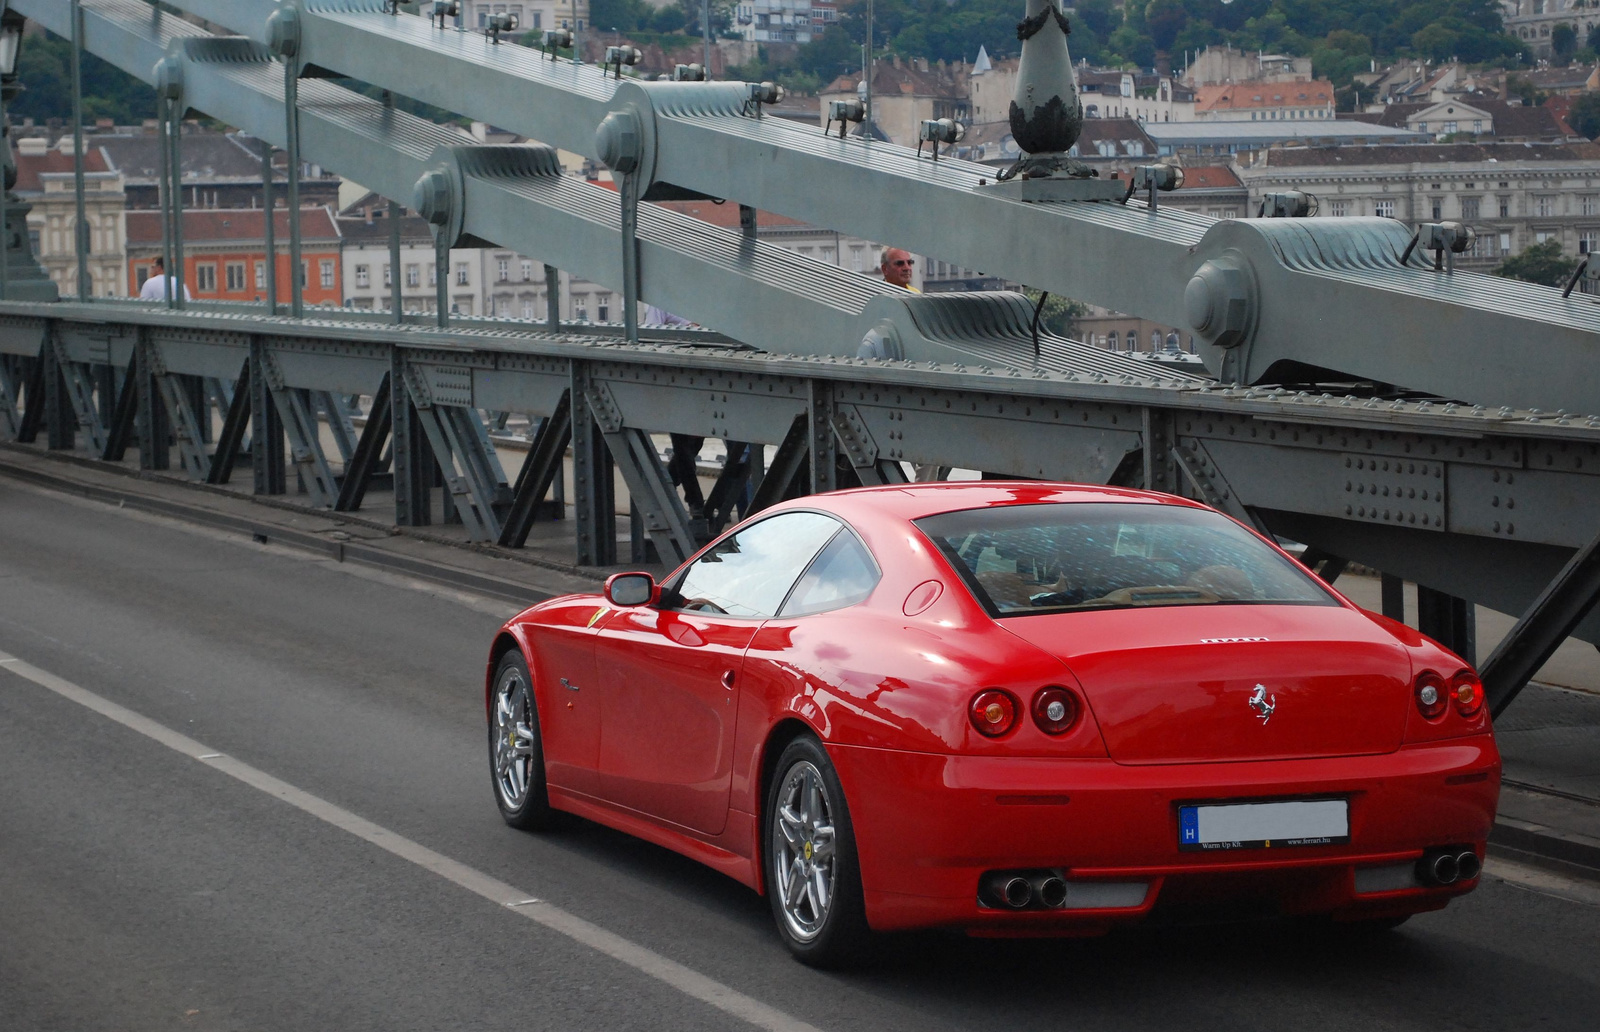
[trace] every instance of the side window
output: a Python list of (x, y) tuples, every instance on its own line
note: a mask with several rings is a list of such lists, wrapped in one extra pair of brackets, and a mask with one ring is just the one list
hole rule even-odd
[(785, 602), (779, 615), (786, 617), (802, 616), (852, 605), (867, 598), (881, 576), (875, 563), (853, 533), (841, 529), (810, 565)]
[(841, 524), (831, 517), (811, 512), (783, 513), (757, 523), (717, 543), (690, 566), (675, 587), (675, 608), (740, 617), (769, 617), (775, 615), (791, 587), (828, 540), (841, 529)]

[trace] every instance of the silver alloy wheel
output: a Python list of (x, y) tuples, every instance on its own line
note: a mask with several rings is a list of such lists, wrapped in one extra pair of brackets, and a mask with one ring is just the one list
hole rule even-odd
[(825, 925), (834, 899), (835, 839), (831, 804), (821, 773), (813, 763), (802, 760), (792, 765), (785, 774), (776, 800), (771, 847), (773, 881), (788, 929), (797, 940), (807, 942), (819, 936)]
[(503, 672), (495, 692), (493, 753), (496, 785), (503, 805), (509, 811), (519, 811), (526, 801), (533, 773), (534, 743), (532, 704), (527, 685), (521, 672), (513, 667)]

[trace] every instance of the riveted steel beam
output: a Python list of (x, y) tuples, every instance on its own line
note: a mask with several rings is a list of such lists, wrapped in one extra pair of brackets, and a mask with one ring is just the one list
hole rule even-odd
[(360, 438), (347, 462), (338, 497), (334, 507), (336, 511), (354, 511), (359, 509), (371, 479), (378, 469), (393, 427), (393, 411), (390, 373), (386, 373), (374, 394)]
[(246, 356), (230, 396), (218, 388), (217, 399), (226, 401), (225, 416), (206, 481), (212, 484), (225, 484), (229, 482), (237, 458), (244, 447), (248, 436), (251, 417), (251, 360)]
[(1600, 598), (1600, 535), (1577, 551), (1543, 589), (1481, 667), (1481, 674), (1488, 702), (1495, 717), (1503, 712), (1567, 637), (1591, 614)]
[[(540, 423), (513, 490), (513, 497), (505, 518), (499, 543), (509, 547), (519, 548), (524, 545), (546, 496), (562, 474), (565, 453), (572, 440), (572, 420), (570, 395), (564, 392), (554, 411)], [(556, 518), (565, 515), (557, 511)]]

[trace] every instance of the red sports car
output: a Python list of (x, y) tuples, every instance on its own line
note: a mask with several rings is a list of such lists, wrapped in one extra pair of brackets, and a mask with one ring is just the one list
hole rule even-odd
[(771, 507), (725, 534), (658, 585), (645, 573), (616, 574), (601, 595), (566, 596), (533, 607), (505, 624), (490, 653), (485, 699), (496, 802), (510, 825), (537, 829), (558, 809), (581, 815), (689, 855), (768, 895), (781, 937), (799, 958), (823, 965), (853, 955), (873, 930), (949, 927), (980, 935), (1092, 934), (1152, 915), (1314, 915), (1384, 927), (1474, 888), (1498, 798), (1500, 763), (1478, 678), (1464, 661), (1404, 625), (1356, 608), (1263, 537), (1201, 504), (1146, 492), (1057, 484), (994, 481), (871, 488), (810, 497)]

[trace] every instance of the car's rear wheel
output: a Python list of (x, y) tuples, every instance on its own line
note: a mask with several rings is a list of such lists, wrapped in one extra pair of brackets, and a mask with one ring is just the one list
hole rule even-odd
[(491, 697), (488, 732), (489, 760), (497, 805), (506, 823), (521, 830), (538, 830), (549, 826), (553, 815), (548, 799), (537, 708), (527, 664), (520, 652), (514, 649), (504, 656), (496, 669)]
[(796, 958), (812, 966), (831, 967), (862, 957), (871, 935), (865, 918), (860, 875), (853, 831), (841, 784), (825, 750), (816, 739), (807, 734), (792, 741), (780, 755), (769, 790), (765, 814), (768, 871), (767, 890), (780, 936)]

